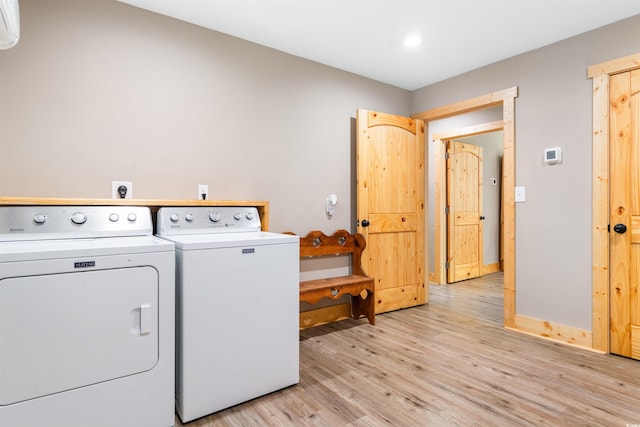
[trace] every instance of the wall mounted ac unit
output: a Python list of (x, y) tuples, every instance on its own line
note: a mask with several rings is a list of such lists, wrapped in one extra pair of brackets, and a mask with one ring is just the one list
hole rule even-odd
[(20, 25), (18, 0), (0, 0), (0, 49), (7, 49), (15, 46), (18, 42), (20, 34)]

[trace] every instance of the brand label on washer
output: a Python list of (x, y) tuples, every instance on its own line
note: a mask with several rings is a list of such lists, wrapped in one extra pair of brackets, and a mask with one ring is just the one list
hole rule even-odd
[(74, 268), (82, 268), (95, 267), (95, 261), (80, 261), (74, 263)]
[(255, 248), (244, 248), (246, 249), (242, 249), (242, 253), (245, 254), (255, 253)]

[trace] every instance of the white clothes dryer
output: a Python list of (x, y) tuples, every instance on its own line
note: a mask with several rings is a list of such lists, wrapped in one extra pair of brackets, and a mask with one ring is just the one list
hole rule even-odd
[(300, 382), (299, 381), (299, 237), (262, 231), (257, 209), (253, 207), (168, 207), (159, 209), (157, 223), (159, 235), (176, 243), (176, 409), (184, 423)]
[(17, 207), (0, 207), (0, 426), (17, 427), (49, 426), (161, 427), (174, 425), (174, 397), (175, 256), (173, 243), (154, 237), (150, 208), (122, 206), (21, 206)]

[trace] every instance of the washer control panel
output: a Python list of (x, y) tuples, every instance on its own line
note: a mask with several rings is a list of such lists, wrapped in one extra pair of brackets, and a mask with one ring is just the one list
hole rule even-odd
[(214, 207), (163, 207), (158, 210), (157, 219), (157, 235), (202, 234), (238, 232), (252, 232), (261, 230), (261, 223), (257, 207), (212, 206)]
[(119, 237), (149, 235), (153, 234), (153, 225), (149, 207), (133, 206), (12, 206), (0, 207), (0, 241), (35, 240), (77, 238)]

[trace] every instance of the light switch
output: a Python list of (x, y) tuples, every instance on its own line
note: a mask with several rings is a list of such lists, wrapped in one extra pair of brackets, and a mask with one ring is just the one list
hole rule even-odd
[(516, 203), (520, 203), (525, 202), (525, 187), (523, 186), (519, 186), (521, 187), (515, 187), (515, 201)]

